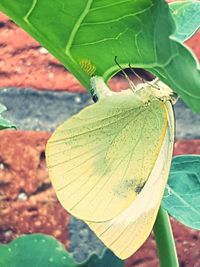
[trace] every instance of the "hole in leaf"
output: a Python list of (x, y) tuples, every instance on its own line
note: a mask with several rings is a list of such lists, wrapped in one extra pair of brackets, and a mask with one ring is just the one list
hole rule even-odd
[(142, 80), (147, 81), (152, 81), (155, 77), (154, 75), (147, 71), (143, 69), (135, 68), (133, 69), (127, 68), (122, 71), (123, 70), (121, 70), (110, 79), (109, 84), (110, 88), (115, 90), (118, 91), (126, 89), (130, 87), (129, 83), (123, 72), (125, 72), (129, 79), (136, 85), (143, 82), (142, 81)]

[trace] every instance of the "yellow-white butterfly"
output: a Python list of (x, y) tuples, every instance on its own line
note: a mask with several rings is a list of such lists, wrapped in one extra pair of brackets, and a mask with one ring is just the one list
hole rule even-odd
[(170, 101), (172, 93), (166, 86), (160, 84), (160, 90), (149, 84), (139, 86), (134, 94), (128, 90), (120, 93), (111, 93), (101, 77), (92, 77), (92, 86), (100, 93), (100, 98), (97, 103), (89, 106), (65, 122), (57, 129), (48, 142), (46, 152), (49, 174), (58, 198), (65, 209), (76, 217), (85, 221), (96, 234), (118, 257), (125, 259), (134, 253), (143, 243), (150, 233), (154, 224), (168, 177), (172, 154), (174, 139), (174, 119), (172, 106)]

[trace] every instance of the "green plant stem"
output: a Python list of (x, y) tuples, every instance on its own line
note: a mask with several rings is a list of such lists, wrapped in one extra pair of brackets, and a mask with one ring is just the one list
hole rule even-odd
[(158, 253), (160, 261), (160, 267), (178, 267), (179, 265), (176, 250), (175, 244), (172, 231), (171, 225), (169, 219), (168, 213), (162, 208), (160, 207), (155, 224), (153, 230), (157, 245)]

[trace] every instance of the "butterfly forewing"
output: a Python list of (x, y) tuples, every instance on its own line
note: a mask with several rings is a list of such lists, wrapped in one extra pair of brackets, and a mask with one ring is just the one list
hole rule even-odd
[(166, 133), (167, 123), (167, 117), (164, 103), (155, 99), (147, 106), (138, 98), (133, 94), (121, 93), (101, 99), (97, 104), (91, 105), (61, 125), (57, 129), (48, 142), (47, 147), (47, 163), (50, 176), (59, 200), (66, 209), (75, 216), (88, 221), (101, 222), (111, 219), (118, 215), (132, 203), (138, 196), (145, 185), (156, 161)]

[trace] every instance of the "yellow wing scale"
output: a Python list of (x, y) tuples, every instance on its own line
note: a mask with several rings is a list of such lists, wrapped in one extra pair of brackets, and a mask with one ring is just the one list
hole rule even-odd
[(126, 259), (130, 256), (142, 245), (149, 235), (154, 224), (167, 180), (169, 172), (173, 149), (174, 127), (173, 111), (170, 103), (165, 103), (166, 111), (169, 115), (168, 120), (168, 126), (162, 146), (154, 167), (148, 180), (143, 189), (134, 202), (124, 211), (114, 219), (102, 223), (98, 222), (86, 222), (89, 226), (104, 243), (108, 247), (119, 257), (122, 259)]
[[(137, 190), (134, 190), (138, 183), (141, 187), (147, 179), (154, 165), (156, 159), (159, 152), (166, 126), (165, 114), (162, 101), (153, 101), (154, 111), (151, 106), (145, 107), (143, 104), (134, 106), (134, 94), (131, 105), (127, 112), (127, 108), (116, 109), (114, 99), (111, 95), (108, 100), (102, 101), (85, 109), (76, 116), (59, 127), (50, 139), (47, 146), (47, 160), (50, 176), (58, 197), (63, 206), (75, 216), (85, 220), (102, 221), (112, 219), (131, 204), (137, 195)], [(99, 109), (103, 110), (104, 106), (102, 102), (109, 102), (111, 103), (107, 107), (107, 113), (108, 119), (104, 117), (104, 112), (100, 113), (96, 123), (94, 120), (89, 122), (91, 114), (99, 113)], [(148, 130), (151, 134), (147, 136), (143, 134)], [(130, 96), (126, 96), (127, 100), (130, 104)], [(135, 183), (135, 188), (130, 186)], [(130, 185), (124, 188), (124, 184)], [(117, 194), (121, 189), (122, 193)], [(121, 113), (121, 118), (117, 115)]]
[(57, 196), (63, 206), (75, 216), (86, 221), (90, 227), (104, 243), (116, 253), (120, 258), (126, 258), (135, 252), (145, 240), (149, 234), (153, 226), (163, 193), (169, 171), (173, 144), (173, 113), (170, 101), (163, 102), (150, 94), (150, 104), (145, 105), (140, 93), (132, 94), (123, 92), (115, 94), (110, 94), (108, 98), (102, 97), (98, 103), (88, 107), (59, 126), (48, 142), (46, 151), (47, 163), (51, 180), (56, 191)]

